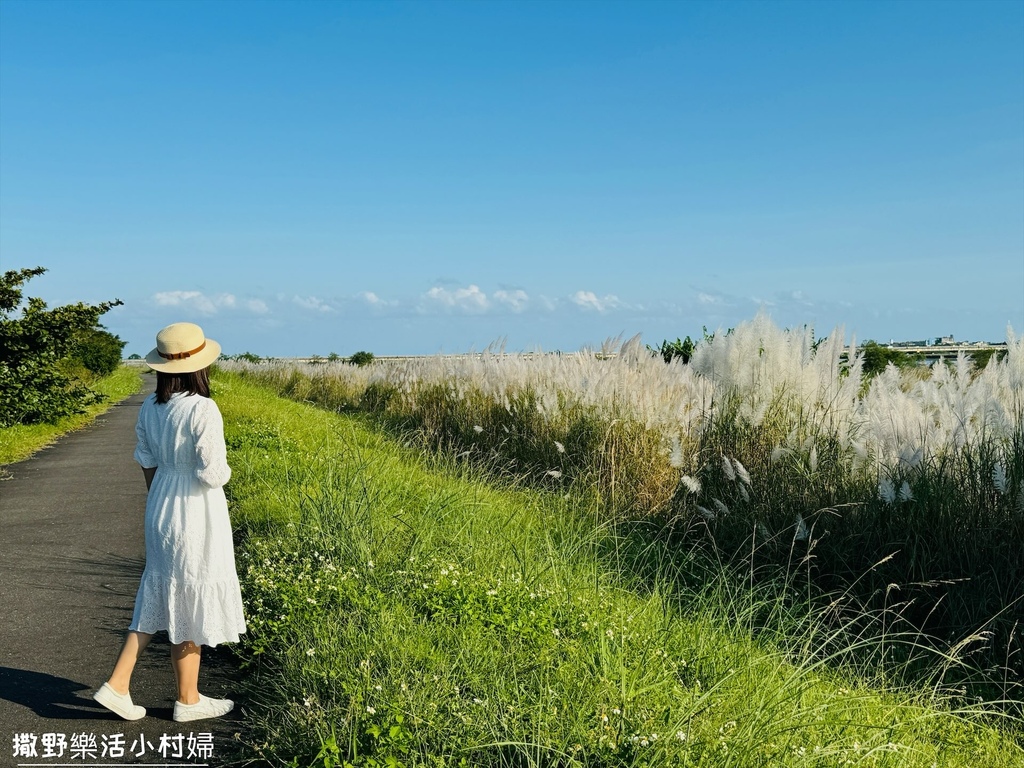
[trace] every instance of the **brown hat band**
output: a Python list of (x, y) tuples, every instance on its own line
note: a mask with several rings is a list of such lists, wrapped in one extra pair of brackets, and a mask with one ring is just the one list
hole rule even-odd
[(158, 354), (164, 359), (171, 360), (186, 359), (195, 354), (201, 351), (205, 348), (206, 344), (205, 339), (204, 342), (197, 348), (187, 352), (175, 353), (165, 353), (158, 350)]

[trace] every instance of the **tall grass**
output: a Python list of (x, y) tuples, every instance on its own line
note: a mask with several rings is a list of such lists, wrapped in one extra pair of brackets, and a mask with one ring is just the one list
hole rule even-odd
[(486, 484), (470, 465), (449, 456), (431, 460), (370, 429), (364, 418), (334, 415), (277, 399), (243, 378), (221, 374), (214, 380), (235, 473), (229, 486), (234, 520), (243, 528), (239, 559), (250, 629), (243, 652), (253, 693), (244, 739), (259, 760), (278, 765), (431, 766), (1013, 766), (1024, 757), (1012, 734), (1020, 723), (1003, 720), (1008, 733), (980, 722), (1000, 709), (973, 701), (936, 678), (927, 685), (901, 683), (879, 659), (893, 647), (923, 654), (918, 635), (884, 627), (897, 611), (844, 610), (852, 596), (837, 593), (833, 608), (810, 608), (799, 590), (799, 573), (787, 581), (754, 581), (694, 549), (680, 550), (664, 535), (623, 528), (582, 496)]
[(842, 328), (817, 341), (808, 329), (782, 330), (763, 315), (698, 345), (689, 364), (665, 364), (641, 347), (638, 338), (573, 355), (482, 355), (354, 366), (234, 365), (236, 369), (287, 396), (339, 411), (365, 411), (423, 445), (553, 489), (572, 490), (599, 505), (607, 519), (665, 521), (676, 547), (711, 546), (725, 559), (754, 552), (754, 560), (786, 568), (793, 552), (806, 559), (808, 572), (826, 592), (855, 583), (866, 604), (885, 608), (898, 584), (907, 620), (952, 642), (984, 632), (992, 676), (1023, 679), (1024, 660), (1016, 629), (1024, 612), (1024, 432), (1024, 341), (1009, 333), (1007, 355), (977, 371), (963, 355), (953, 364), (906, 372), (893, 367), (866, 380), (858, 353), (847, 360)]

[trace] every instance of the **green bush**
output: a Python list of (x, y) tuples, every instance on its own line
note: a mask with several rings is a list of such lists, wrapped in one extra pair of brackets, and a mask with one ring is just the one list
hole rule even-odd
[(872, 376), (882, 372), (890, 363), (899, 368), (908, 368), (918, 364), (920, 357), (906, 352), (881, 345), (874, 341), (868, 339), (861, 347), (863, 358), (863, 373), (867, 376)]
[(101, 376), (109, 375), (120, 365), (122, 352), (126, 342), (108, 331), (101, 326), (94, 328), (85, 329), (76, 334), (74, 345), (71, 352), (71, 360), (79, 363), (92, 373)]
[(358, 351), (349, 358), (350, 363), (357, 366), (363, 366), (371, 364), (374, 361), (375, 357), (372, 352), (364, 351)]
[(225, 356), (225, 359), (257, 364), (264, 360), (260, 356), (247, 351), (231, 356)]
[(678, 358), (683, 364), (688, 363), (692, 355), (696, 345), (689, 335), (684, 340), (676, 339), (673, 343), (665, 339), (659, 348), (647, 347), (654, 355), (660, 355), (667, 364)]
[[(80, 303), (49, 309), (40, 298), (30, 298), (23, 304), (22, 286), (31, 278), (45, 273), (45, 268), (9, 270), (0, 277), (0, 426), (52, 422), (62, 417), (82, 412), (100, 397), (72, 373), (76, 365), (74, 355), (80, 339), (91, 331), (105, 332), (98, 328), (98, 318), (113, 307), (124, 303), (119, 300), (92, 305)], [(14, 315), (21, 306), (21, 317)]]

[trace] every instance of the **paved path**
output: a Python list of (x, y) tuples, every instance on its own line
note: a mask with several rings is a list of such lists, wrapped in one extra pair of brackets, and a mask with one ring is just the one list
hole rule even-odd
[[(135, 421), (142, 401), (153, 385), (148, 376), (145, 391), (116, 405), (89, 427), (66, 437), (26, 461), (7, 467), (14, 477), (0, 482), (0, 766), (73, 764), (80, 765), (225, 764), (245, 706), (238, 706), (228, 718), (176, 725), (171, 716), (176, 692), (166, 633), (157, 634), (137, 667), (132, 686), (133, 700), (149, 709), (146, 719), (127, 723), (93, 702), (90, 696), (110, 672), (129, 623), (145, 555), (143, 521), (146, 493), (142, 472), (133, 459)], [(204, 648), (201, 690), (216, 697), (234, 694), (237, 672), (226, 650)], [(186, 759), (190, 733), (198, 740), (200, 733), (212, 733), (213, 757)], [(68, 746), (62, 757), (44, 757), (43, 734), (64, 734)], [(14, 739), (18, 734), (35, 734), (38, 759), (15, 755)], [(160, 754), (160, 738), (184, 734), (182, 757), (175, 759), (176, 743)], [(115, 743), (117, 734), (124, 735), (124, 756), (102, 755), (103, 742)], [(72, 734), (78, 744), (96, 741), (96, 754), (71, 752)], [(139, 755), (141, 735), (148, 742), (144, 755)]]

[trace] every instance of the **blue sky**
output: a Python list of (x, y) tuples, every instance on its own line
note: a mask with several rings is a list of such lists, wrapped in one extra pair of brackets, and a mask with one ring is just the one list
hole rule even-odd
[(1007, 324), (1024, 333), (1024, 3), (1008, 0), (961, 2), (186, 2), (75, 2), (0, 1), (0, 260), (3, 270), (42, 265), (51, 271), (28, 286), (49, 303), (123, 299), (104, 323), (144, 355), (159, 327), (179, 319), (198, 322), (229, 351), (284, 355), (465, 351), (505, 337), (510, 348), (575, 349), (616, 335), (642, 333), (648, 343), (738, 324), (763, 308), (782, 326), (810, 324), (822, 335), (838, 324), (859, 338), (1004, 340)]

